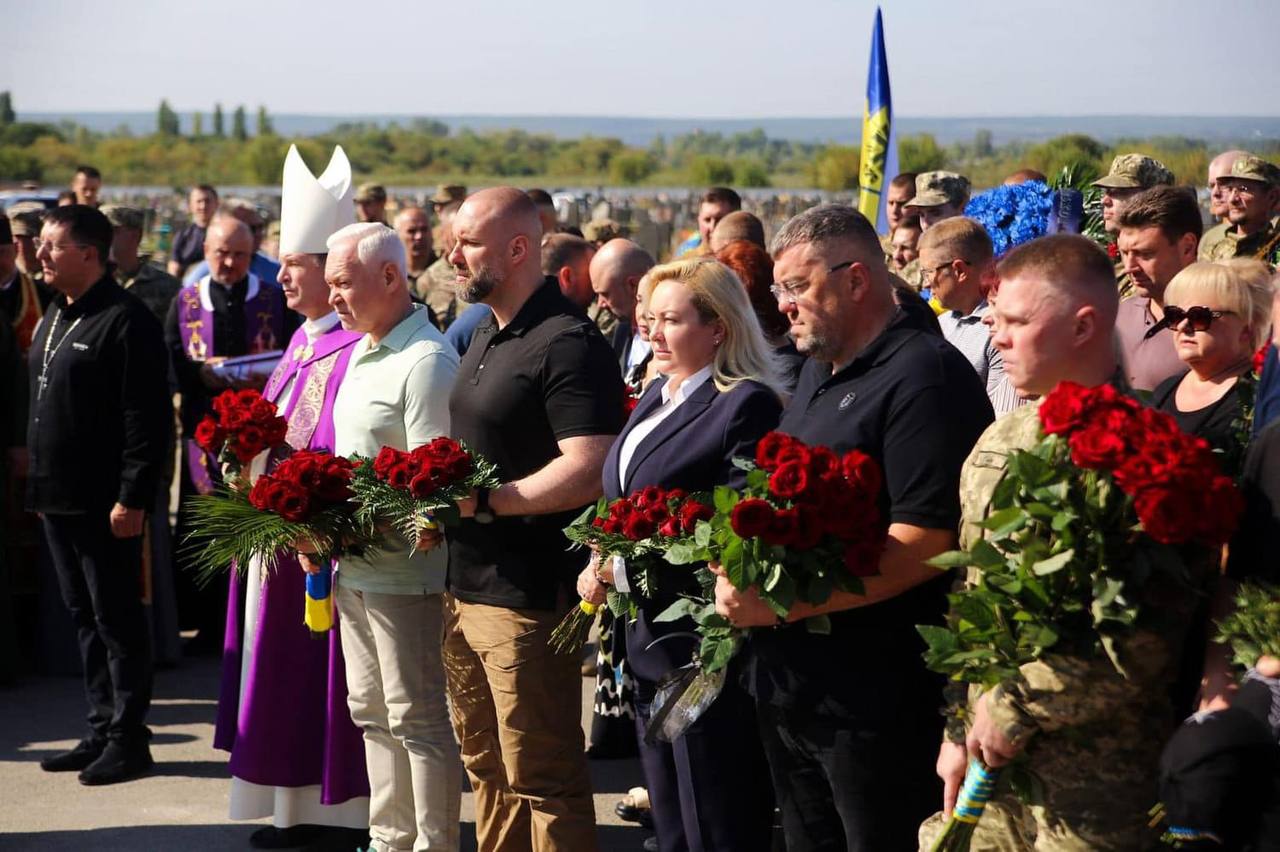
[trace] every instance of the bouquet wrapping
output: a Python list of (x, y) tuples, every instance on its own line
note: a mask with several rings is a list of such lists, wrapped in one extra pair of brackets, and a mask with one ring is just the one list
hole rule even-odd
[[(969, 585), (952, 595), (947, 626), (918, 626), (928, 648), (924, 656), (929, 667), (958, 682), (989, 688), (1020, 677), (1020, 667), (1050, 652), (1088, 658), (1105, 656), (1118, 674), (1127, 677), (1124, 639), (1134, 630), (1165, 617), (1160, 607), (1146, 604), (1146, 591), (1170, 584), (1186, 585), (1190, 579), (1189, 546), (1219, 547), (1230, 538), (1243, 507), (1234, 482), (1219, 472), (1217, 460), (1205, 441), (1182, 432), (1170, 416), (1146, 407), (1108, 385), (1090, 388), (1063, 381), (1038, 408), (1041, 436), (1030, 448), (1010, 453), (1007, 472), (992, 495), (983, 535), (969, 550), (945, 553), (931, 561), (936, 567), (969, 569)], [(955, 813), (934, 848), (941, 850), (966, 850), (979, 814)], [(969, 772), (974, 787), (989, 791), (1003, 774), (978, 765)]]
[(350, 484), (359, 507), (358, 514), (362, 522), (372, 526), (382, 522), (388, 522), (411, 543), (416, 542), (421, 534), (440, 525), (455, 525), (460, 518), (456, 504), (477, 488), (496, 488), (499, 484), (495, 466), (472, 453), (462, 443), (446, 437), (439, 437), (409, 452), (384, 446), (372, 460), (358, 456), (352, 457), (356, 467)]
[(243, 469), (261, 452), (283, 445), (288, 428), (285, 419), (279, 416), (275, 405), (254, 389), (226, 390), (212, 400), (213, 414), (205, 416), (198, 424), (194, 433), (194, 439), (199, 447), (217, 459), (221, 469), (227, 472), (230, 479), (241, 479)]
[[(670, 546), (694, 536), (699, 521), (708, 521), (714, 514), (705, 494), (688, 495), (683, 489), (666, 490), (651, 485), (625, 497), (609, 502), (603, 498), (587, 509), (563, 532), (576, 545), (593, 547), (601, 558), (622, 557), (629, 566), (628, 573), (640, 594), (653, 595), (657, 566)], [(553, 632), (550, 643), (560, 653), (578, 652), (585, 643), (599, 607), (586, 601), (580, 601)], [(617, 618), (635, 617), (636, 605), (631, 595), (611, 588), (608, 594), (608, 606)]]
[[(351, 487), (353, 464), (349, 460), (320, 451), (298, 451), (258, 478), (249, 492), (225, 487), (213, 494), (193, 497), (186, 504), (192, 520), (192, 532), (185, 543), (198, 579), (207, 582), (230, 565), (242, 572), (252, 559), (259, 559), (267, 571), (275, 567), (279, 553), (305, 546), (321, 555), (324, 561), (342, 552), (355, 550), (374, 541), (373, 529), (359, 520)], [(320, 571), (324, 579), (308, 580), (309, 598), (305, 607), (306, 624), (317, 634), (332, 628), (331, 596), (327, 587), (328, 571)]]

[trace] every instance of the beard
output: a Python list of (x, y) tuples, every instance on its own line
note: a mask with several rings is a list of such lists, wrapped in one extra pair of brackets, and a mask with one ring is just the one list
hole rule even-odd
[(471, 305), (482, 301), (491, 294), (501, 282), (493, 273), (486, 269), (482, 269), (475, 272), (458, 294), (461, 299)]

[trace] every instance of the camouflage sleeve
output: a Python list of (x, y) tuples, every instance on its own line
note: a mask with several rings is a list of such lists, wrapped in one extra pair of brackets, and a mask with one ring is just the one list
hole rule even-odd
[(1037, 732), (1048, 732), (1100, 722), (1141, 702), (1141, 685), (1120, 676), (1105, 657), (1093, 660), (1061, 655), (1047, 655), (1040, 660), (1021, 666), (1021, 678), (999, 684), (992, 692), (988, 707), (992, 720), (1016, 746), (1021, 747)]

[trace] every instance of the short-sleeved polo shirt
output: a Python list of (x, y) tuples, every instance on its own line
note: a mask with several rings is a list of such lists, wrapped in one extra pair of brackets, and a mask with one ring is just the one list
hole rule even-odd
[[(611, 348), (591, 321), (562, 296), (554, 279), (546, 279), (507, 325), (500, 330), (492, 313), (480, 323), (463, 358), (450, 400), (452, 435), (496, 465), (502, 482), (518, 480), (541, 469), (560, 454), (558, 442), (571, 437), (618, 434), (623, 422), (623, 386)], [(538, 516), (499, 516), (489, 525), (465, 518), (450, 534), (450, 590), (461, 601), (513, 608), (554, 609), (562, 587), (570, 584), (586, 560), (580, 552), (571, 552), (562, 529), (581, 511), (577, 510)]]
[[(802, 371), (796, 392), (782, 419), (779, 429), (811, 445), (825, 445), (840, 453), (859, 448), (880, 462), (884, 475), (880, 506), (888, 521), (932, 529), (955, 530), (959, 520), (959, 473), (967, 455), (994, 415), (983, 384), (965, 357), (941, 337), (915, 329), (900, 310), (889, 326), (846, 367), (832, 375), (830, 364), (810, 359)], [(931, 713), (940, 700), (936, 682), (927, 674), (920, 656), (924, 648), (914, 625), (941, 622), (949, 580), (941, 576), (881, 603), (831, 614), (831, 635), (812, 634), (803, 623), (753, 633), (747, 666), (747, 683), (759, 701), (827, 716), (872, 722), (920, 711), (918, 701)]]

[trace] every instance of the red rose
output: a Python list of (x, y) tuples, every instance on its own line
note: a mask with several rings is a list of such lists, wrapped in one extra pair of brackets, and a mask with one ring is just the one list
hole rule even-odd
[(698, 521), (703, 520), (710, 521), (714, 516), (714, 509), (710, 506), (691, 499), (680, 507), (679, 513), (680, 525), (686, 533), (692, 534), (695, 530)]
[(469, 476), (474, 470), (474, 459), (462, 450), (458, 449), (449, 453), (442, 461), (442, 465), (451, 482), (457, 482)]
[(1119, 258), (1120, 254), (1118, 247), (1118, 243), (1113, 241), (1108, 243), (1106, 249), (1108, 256), (1111, 260), (1115, 260)]
[(640, 513), (634, 513), (629, 515), (623, 524), (623, 534), (632, 541), (640, 541), (653, 535), (658, 525), (644, 514)]
[(876, 460), (866, 453), (860, 450), (854, 449), (844, 454), (841, 460), (841, 468), (844, 478), (853, 486), (859, 490), (873, 497), (877, 497), (882, 487), (883, 477), (880, 466)]
[(258, 398), (248, 407), (249, 415), (251, 419), (264, 423), (276, 416), (277, 410), (275, 405), (262, 398)]
[(658, 533), (664, 537), (675, 538), (681, 536), (681, 527), (679, 517), (671, 516), (658, 527)]
[(833, 451), (826, 447), (816, 446), (809, 449), (809, 468), (811, 473), (818, 477), (822, 477), (834, 472), (839, 472), (841, 467), (840, 459)]
[(255, 389), (250, 388), (237, 391), (237, 399), (238, 405), (247, 409), (251, 407), (254, 402), (262, 398), (260, 392)]
[(615, 535), (622, 534), (623, 530), (623, 522), (621, 518), (617, 517), (610, 517), (602, 523), (602, 528), (605, 533)]
[(1214, 478), (1205, 497), (1207, 511), (1202, 514), (1198, 538), (1210, 544), (1218, 545), (1228, 542), (1237, 528), (1245, 507), (1245, 501), (1239, 489), (1230, 477), (1219, 475)]
[(1272, 344), (1271, 342), (1267, 342), (1260, 347), (1254, 354), (1252, 360), (1252, 370), (1255, 375), (1260, 375), (1263, 369)]
[(665, 498), (661, 489), (655, 486), (649, 486), (642, 489), (631, 496), (631, 502), (638, 508), (644, 509), (650, 506), (665, 502)]
[(220, 424), (224, 429), (231, 430), (237, 430), (245, 426), (249, 421), (247, 411), (241, 408), (228, 408), (220, 414)]
[(213, 410), (220, 415), (239, 407), (239, 399), (238, 394), (234, 391), (229, 390), (223, 392), (213, 399), (212, 404)]
[(1113, 469), (1124, 461), (1128, 450), (1127, 444), (1121, 435), (1107, 429), (1090, 426), (1073, 433), (1069, 439), (1072, 460), (1077, 466), (1089, 469)]
[(629, 419), (637, 406), (639, 401), (638, 397), (624, 396), (623, 403), (623, 412), (624, 418)]
[(197, 426), (194, 434), (195, 440), (200, 447), (210, 453), (218, 453), (225, 439), (225, 434), (216, 421), (210, 416), (205, 416)]
[(756, 498), (749, 498), (741, 501), (734, 506), (731, 512), (730, 523), (733, 530), (740, 538), (747, 539), (759, 536), (770, 526), (774, 513), (774, 509), (767, 501)]
[(799, 441), (795, 441), (779, 450), (776, 459), (776, 468), (791, 462), (799, 463), (809, 470), (812, 457), (812, 450)]
[(288, 426), (287, 422), (281, 417), (274, 417), (269, 421), (264, 429), (265, 436), (268, 446), (276, 446), (284, 443), (287, 434)]
[(1145, 532), (1158, 542), (1172, 544), (1184, 542), (1194, 535), (1197, 518), (1197, 495), (1189, 493), (1184, 489), (1154, 486), (1143, 490), (1135, 496), (1134, 506)]
[(386, 479), (387, 483), (394, 488), (401, 490), (408, 490), (413, 474), (410, 470), (407, 463), (401, 462), (392, 466), (388, 472)]
[(287, 483), (279, 483), (279, 491), (274, 500), (274, 508), (277, 514), (289, 521), (300, 522), (306, 518), (310, 505), (309, 495), (303, 488)]
[(1084, 387), (1074, 382), (1062, 381), (1043, 399), (1038, 411), (1043, 431), (1048, 435), (1066, 433), (1078, 427), (1083, 421), (1086, 410), (1087, 399)]
[(433, 474), (432, 470), (428, 468), (412, 477), (409, 482), (408, 489), (413, 497), (420, 500), (430, 497), (437, 489), (437, 484)]
[(255, 508), (261, 511), (270, 511), (272, 505), (270, 491), (273, 481), (271, 477), (267, 476), (262, 476), (257, 479), (249, 493), (249, 502)]
[(381, 479), (385, 479), (388, 472), (392, 466), (401, 461), (403, 453), (395, 448), (384, 446), (379, 451), (373, 462), (373, 469), (377, 477)]
[(767, 529), (761, 534), (761, 538), (766, 544), (786, 547), (794, 544), (797, 540), (800, 522), (798, 510), (794, 508), (776, 510)]
[(249, 425), (240, 430), (236, 436), (234, 452), (238, 460), (243, 464), (247, 463), (266, 448), (266, 444), (262, 430), (255, 426)]
[(594, 528), (599, 529), (603, 528), (606, 522), (604, 517), (597, 516), (592, 520), (591, 525)]
[(806, 465), (798, 461), (789, 461), (780, 465), (771, 475), (769, 479), (769, 489), (771, 493), (782, 499), (797, 499), (809, 488), (809, 472)]
[(795, 442), (792, 437), (783, 433), (774, 431), (768, 433), (760, 439), (757, 445), (756, 454), (756, 463), (758, 467), (771, 471), (778, 465), (777, 457), (782, 450)]
[(665, 503), (658, 503), (647, 507), (643, 511), (644, 516), (646, 517), (656, 525), (664, 523), (673, 516)]
[(798, 519), (792, 545), (795, 550), (808, 550), (817, 546), (822, 539), (825, 529), (825, 522), (821, 511), (818, 507), (810, 505), (803, 505), (796, 507)]
[(666, 496), (668, 501), (682, 501), (687, 497), (687, 493), (684, 489), (676, 488), (668, 491)]
[(863, 578), (873, 576), (879, 573), (879, 563), (882, 547), (870, 539), (860, 539), (847, 544), (844, 550), (843, 559), (846, 570), (855, 577)]

